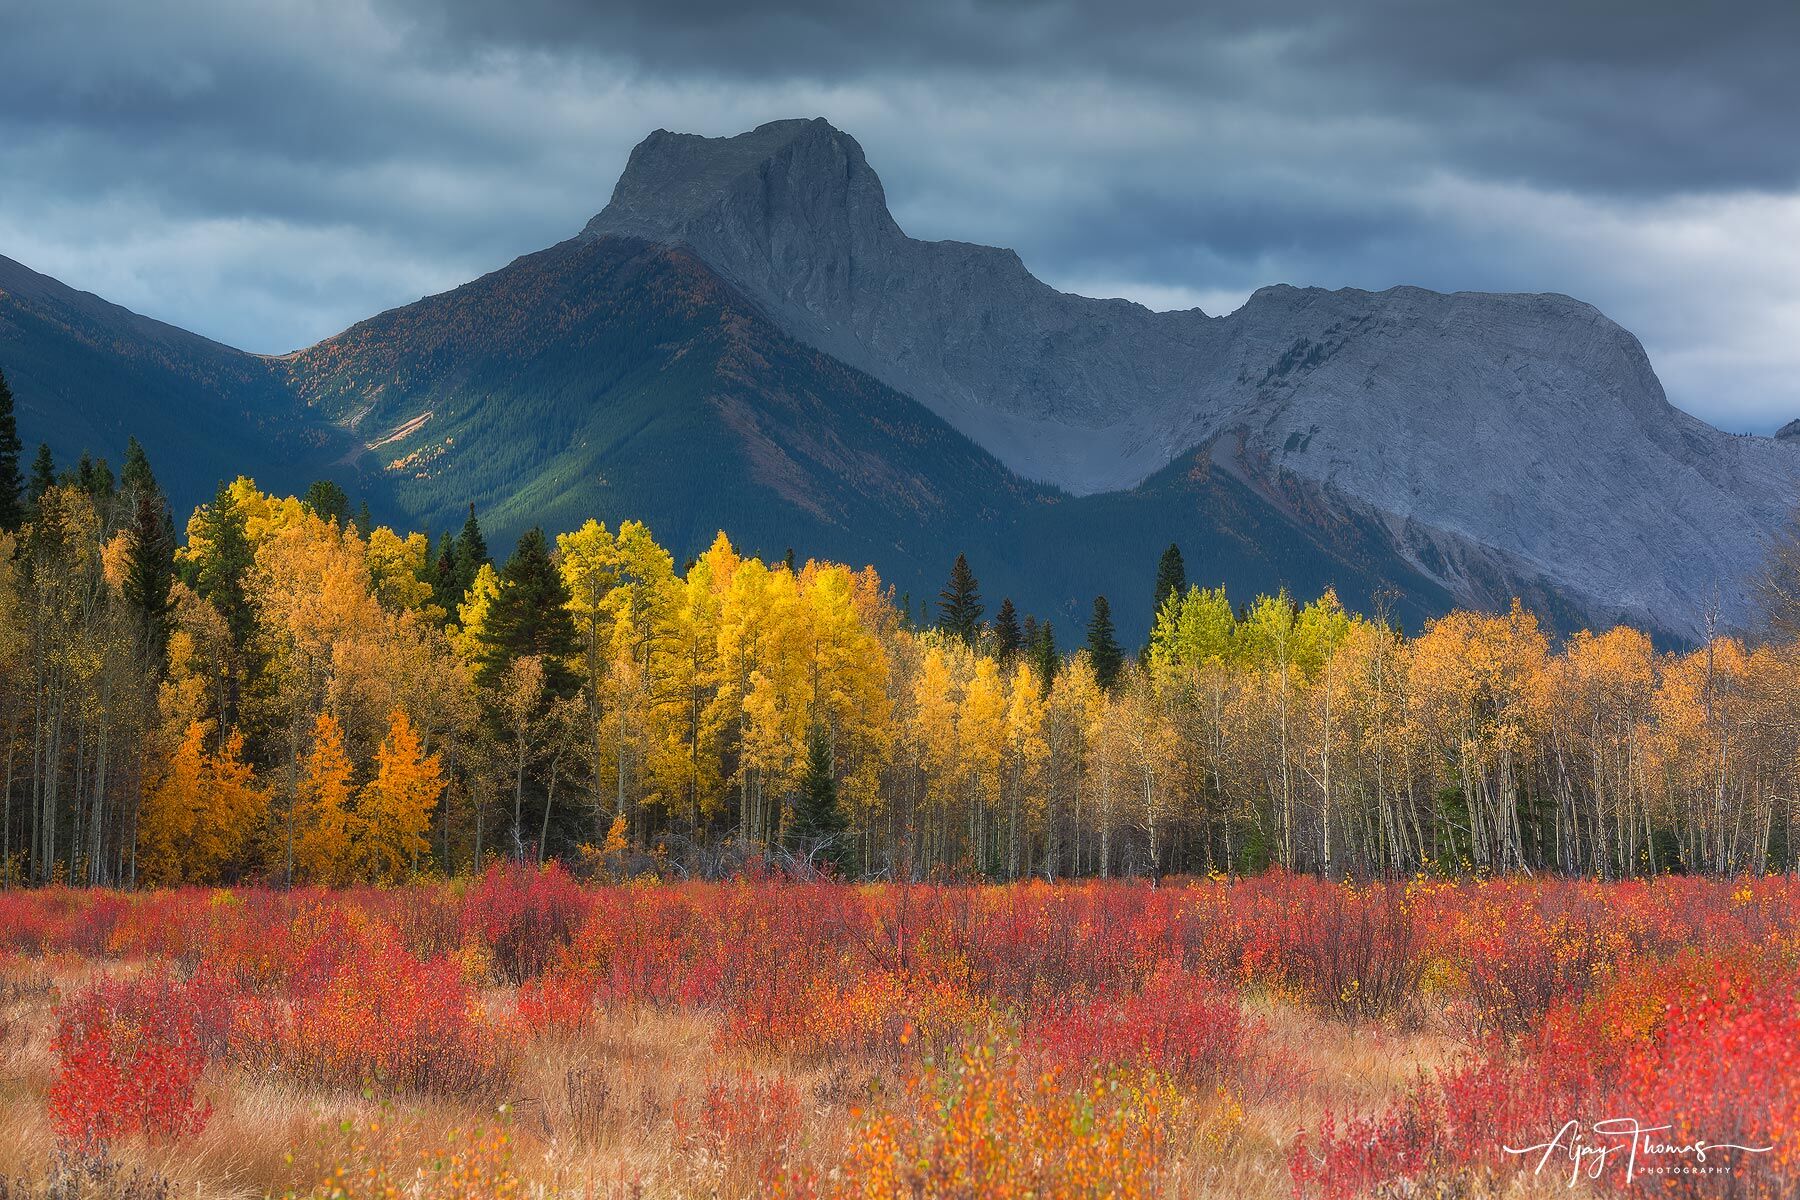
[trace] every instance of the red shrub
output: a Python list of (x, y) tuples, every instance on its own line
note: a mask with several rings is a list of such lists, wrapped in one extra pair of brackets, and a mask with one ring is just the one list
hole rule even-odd
[(556, 863), (540, 869), (513, 863), (493, 865), (466, 896), (462, 916), (463, 937), (474, 937), (491, 950), (496, 969), (503, 978), (515, 984), (540, 974), (557, 960), (586, 916), (591, 903), (591, 895)]
[(53, 1126), (59, 1139), (80, 1153), (98, 1153), (119, 1137), (137, 1134), (170, 1140), (198, 1133), (210, 1116), (212, 1106), (197, 1095), (196, 1084), (207, 1060), (195, 1029), (187, 988), (159, 975), (130, 980), (101, 980), (60, 1006), (54, 1045), (60, 1066), (48, 1100)]
[(1236, 997), (1202, 977), (1165, 969), (1152, 977), (1138, 993), (1065, 1008), (1026, 1027), (1025, 1040), (1059, 1070), (1100, 1071), (1116, 1067), (1147, 1067), (1184, 1080), (1215, 1080), (1237, 1068), (1262, 1031), (1244, 1021)]

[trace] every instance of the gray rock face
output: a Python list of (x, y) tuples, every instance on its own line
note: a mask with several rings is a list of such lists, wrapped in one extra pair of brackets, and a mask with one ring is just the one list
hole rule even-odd
[(882, 187), (855, 140), (820, 120), (778, 122), (720, 140), (658, 131), (636, 147), (607, 207), (583, 232), (682, 243), (741, 288), (793, 335), (913, 396), (1019, 473), (1078, 494), (1130, 489), (1195, 445), (1214, 444), (1214, 460), (1275, 498), (1302, 488), (1318, 501), (1378, 518), (1404, 556), (1466, 602), (1491, 606), (1547, 585), (1593, 620), (1630, 619), (1679, 636), (1697, 635), (1712, 602), (1728, 624), (1751, 619), (1743, 580), (1760, 563), (1766, 538), (1800, 498), (1800, 421), (1776, 439), (1727, 435), (1671, 407), (1637, 339), (1590, 306), (1563, 296), (1264, 288), (1230, 316), (1152, 311), (1130, 302), (1070, 296), (1041, 283), (1006, 249), (909, 239), (888, 214)]

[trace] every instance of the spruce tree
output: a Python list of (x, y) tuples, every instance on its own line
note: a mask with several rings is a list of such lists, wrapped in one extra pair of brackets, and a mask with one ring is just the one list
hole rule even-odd
[(134, 436), (129, 438), (119, 482), (123, 490), (132, 496), (147, 490), (160, 491), (149, 463), (146, 452), (139, 441)]
[(200, 597), (210, 601), (224, 619), (235, 646), (241, 651), (247, 647), (255, 629), (256, 617), (247, 590), (248, 579), (253, 567), (253, 551), (248, 538), (245, 515), (231, 493), (229, 484), (220, 482), (213, 501), (197, 512), (199, 540), (205, 547), (190, 567), (192, 586)]
[(139, 646), (153, 676), (159, 677), (164, 669), (173, 608), (171, 593), (175, 578), (175, 538), (171, 513), (137, 442), (133, 439), (127, 454), (125, 474), (130, 483), (125, 492), (131, 508), (131, 522), (125, 531), (127, 554), (122, 591), (133, 620)]
[(302, 497), (302, 504), (317, 516), (342, 526), (349, 517), (349, 499), (342, 486), (331, 480), (323, 479), (313, 482)]
[(457, 539), (457, 548), (460, 555), (466, 560), (478, 566), (491, 561), (488, 548), (477, 517), (475, 504), (471, 501), (468, 506), (468, 515)]
[(52, 454), (48, 445), (41, 442), (34, 459), (27, 494), (28, 505), (34, 508), (46, 493), (56, 485), (56, 472)]
[(1103, 595), (1096, 597), (1088, 627), (1087, 648), (1097, 680), (1102, 688), (1110, 690), (1118, 679), (1124, 663), (1124, 655), (1116, 636), (1108, 600)]
[(475, 505), (471, 501), (465, 524), (456, 539), (454, 552), (456, 573), (453, 582), (453, 592), (459, 602), (473, 583), (481, 566), (489, 564), (491, 560), (486, 542), (476, 515)]
[(789, 849), (805, 854), (816, 854), (816, 858), (842, 870), (846, 862), (848, 849), (842, 837), (848, 825), (838, 804), (830, 744), (824, 729), (815, 726), (809, 737), (807, 761), (787, 833)]
[[(1163, 606), (1171, 595), (1179, 597), (1185, 594), (1187, 585), (1184, 562), (1178, 544), (1171, 543), (1160, 557), (1152, 595), (1150, 618), (1150, 629), (1154, 629)], [(1148, 637), (1141, 655), (1147, 656), (1149, 648)]]
[(994, 644), (996, 660), (1004, 667), (1009, 666), (1023, 644), (1023, 637), (1013, 603), (1009, 597), (1004, 599), (997, 613), (994, 625)]
[(24, 521), (24, 483), (20, 468), (21, 442), (18, 435), (14, 398), (3, 372), (0, 372), (0, 532), (17, 530)]
[(1178, 545), (1171, 543), (1160, 557), (1152, 599), (1152, 617), (1158, 611), (1171, 594), (1179, 596), (1187, 591), (1187, 582), (1183, 558)]
[(434, 603), (444, 611), (446, 621), (456, 620), (458, 607), (462, 602), (467, 589), (462, 584), (457, 558), (455, 538), (447, 530), (436, 542), (431, 558), (431, 583)]
[(980, 600), (977, 581), (964, 554), (959, 553), (945, 587), (939, 594), (939, 629), (972, 645), (979, 631), (981, 616), (984, 610)]
[(567, 607), (571, 595), (553, 561), (543, 529), (534, 527), (521, 537), (514, 553), (499, 573), (499, 589), (480, 634), (484, 651), (477, 675), (485, 686), (496, 687), (512, 662), (522, 657), (537, 656), (542, 659), (547, 692), (560, 699), (575, 693), (579, 682), (569, 662), (579, 653), (579, 637)]
[(1046, 687), (1053, 683), (1060, 667), (1060, 658), (1056, 642), (1053, 623), (1046, 619), (1038, 628), (1030, 651), (1033, 660)]

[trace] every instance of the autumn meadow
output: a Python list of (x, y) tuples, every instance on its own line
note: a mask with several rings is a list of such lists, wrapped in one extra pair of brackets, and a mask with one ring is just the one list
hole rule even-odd
[(497, 562), (472, 509), (463, 531), (434, 538), (375, 525), (331, 485), (283, 498), (240, 478), (193, 514), (181, 535), (136, 444), (117, 479), (103, 461), (60, 472), (43, 454), (0, 539), (0, 1197), (1263, 1197), (1640, 1195), (1774, 1197), (1800, 1192), (1800, 797), (1794, 645), (1777, 638), (1665, 649), (1630, 628), (1553, 637), (1527, 610), (1452, 613), (1411, 632), (1325, 596), (1236, 598), (1194, 582), (1176, 547), (1154, 564), (1160, 601), (1147, 645), (1123, 646), (1104, 597), (1079, 631), (984, 601), (974, 566), (955, 554), (942, 594), (917, 605), (865, 569), (741, 556), (726, 536), (680, 567), (642, 524), (527, 533)]

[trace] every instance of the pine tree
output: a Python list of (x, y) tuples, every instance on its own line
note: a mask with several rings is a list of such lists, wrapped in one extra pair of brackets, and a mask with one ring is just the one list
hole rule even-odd
[[(1150, 618), (1150, 627), (1154, 629), (1162, 608), (1171, 595), (1179, 598), (1187, 592), (1187, 584), (1184, 562), (1178, 544), (1171, 543), (1160, 557), (1152, 595)], [(1143, 651), (1148, 653), (1148, 640)]]
[(369, 536), (374, 527), (374, 519), (369, 505), (364, 498), (359, 504), (353, 520), (353, 524), (359, 536), (366, 540)]
[(1023, 644), (1023, 637), (1013, 603), (1009, 597), (1004, 599), (997, 613), (994, 625), (994, 645), (996, 658), (1002, 666), (1009, 666)]
[(33, 462), (32, 471), (27, 491), (27, 501), (30, 506), (35, 507), (45, 494), (56, 485), (56, 472), (51, 450), (47, 444), (40, 443)]
[(256, 617), (248, 592), (248, 580), (254, 564), (253, 551), (248, 538), (245, 516), (228, 483), (220, 483), (212, 502), (198, 511), (199, 531), (205, 548), (192, 568), (192, 586), (199, 595), (213, 604), (225, 621), (236, 647), (241, 650), (248, 646), (255, 629)]
[(124, 497), (130, 509), (130, 521), (124, 531), (127, 553), (123, 591), (148, 668), (159, 678), (164, 668), (173, 602), (170, 598), (175, 577), (176, 539), (172, 514), (142, 446), (134, 436), (128, 442), (121, 478)]
[[(460, 604), (482, 567), (491, 563), (491, 556), (478, 520), (474, 504), (470, 502), (466, 521), (454, 544), (455, 575), (453, 581), (453, 591), (456, 603)], [(453, 604), (447, 611), (455, 611)]]
[(430, 575), (433, 601), (445, 614), (446, 621), (453, 619), (457, 609), (466, 593), (466, 587), (461, 586), (461, 576), (457, 561), (455, 539), (446, 531), (440, 538), (430, 559), (432, 565)]
[(1053, 623), (1046, 619), (1038, 628), (1030, 651), (1033, 661), (1046, 687), (1054, 682), (1060, 666), (1060, 658), (1056, 642)]
[(830, 743), (823, 727), (815, 727), (809, 736), (807, 761), (787, 833), (789, 848), (841, 869), (845, 864), (848, 848), (844, 843), (845, 819), (839, 806)]
[(1124, 663), (1123, 651), (1118, 642), (1107, 599), (1103, 596), (1096, 596), (1088, 628), (1087, 648), (1097, 680), (1102, 688), (1110, 690), (1118, 679)]
[(981, 616), (984, 610), (980, 600), (977, 581), (964, 555), (959, 552), (945, 587), (939, 594), (939, 611), (938, 628), (972, 645), (979, 632)]
[(301, 499), (303, 505), (317, 516), (342, 526), (349, 516), (349, 499), (343, 488), (333, 480), (318, 480), (311, 484)]
[(483, 649), (478, 675), (485, 686), (497, 687), (513, 661), (530, 655), (542, 658), (547, 693), (558, 699), (572, 696), (580, 683), (570, 664), (580, 652), (580, 640), (568, 608), (570, 591), (552, 560), (543, 530), (535, 527), (521, 537), (514, 553), (499, 574), (499, 589), (479, 634)]
[(1183, 557), (1178, 545), (1171, 543), (1160, 557), (1152, 599), (1152, 617), (1170, 595), (1182, 596), (1188, 588)]
[(0, 372), (0, 532), (17, 530), (24, 521), (24, 483), (20, 470), (20, 455), (23, 447), (18, 435), (14, 398), (3, 372)]

